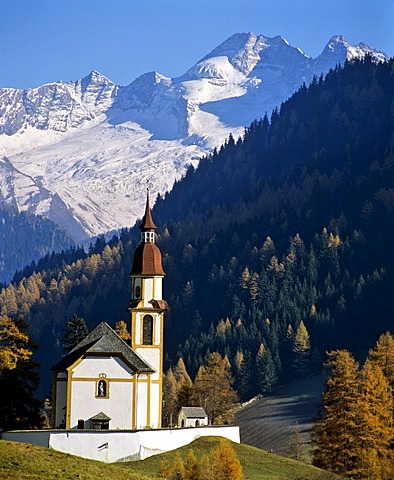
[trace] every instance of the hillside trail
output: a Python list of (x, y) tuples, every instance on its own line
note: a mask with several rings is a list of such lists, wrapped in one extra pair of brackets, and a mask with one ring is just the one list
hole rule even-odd
[(242, 443), (283, 455), (289, 455), (291, 438), (297, 422), (302, 434), (304, 446), (308, 448), (310, 441), (312, 425), (322, 401), (322, 395), (325, 379), (324, 375), (318, 375), (292, 384), (281, 387), (271, 394), (251, 402), (236, 413), (235, 422), (240, 428)]

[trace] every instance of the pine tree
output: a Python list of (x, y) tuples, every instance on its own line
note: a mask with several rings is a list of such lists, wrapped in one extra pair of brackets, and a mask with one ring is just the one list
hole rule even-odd
[(272, 391), (278, 380), (277, 369), (273, 360), (272, 355), (270, 349), (264, 347), (264, 344), (262, 343), (259, 348), (256, 360), (257, 385), (259, 393), (267, 393)]
[(358, 364), (347, 350), (337, 350), (328, 353), (329, 358), (327, 363), (330, 373), (326, 383), (326, 389), (323, 395), (323, 405), (319, 417), (316, 421), (312, 431), (315, 448), (313, 461), (315, 465), (341, 475), (346, 475), (354, 471), (357, 458), (356, 450), (359, 444), (358, 435), (358, 417), (359, 413), (357, 401), (358, 395)]
[(86, 337), (89, 332), (83, 319), (74, 314), (72, 318), (66, 323), (66, 327), (64, 331), (64, 337), (63, 346), (66, 351), (70, 351), (79, 343)]

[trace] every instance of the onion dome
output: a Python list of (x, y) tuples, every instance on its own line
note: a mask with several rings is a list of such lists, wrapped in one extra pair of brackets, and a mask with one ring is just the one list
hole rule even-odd
[(149, 189), (147, 192), (147, 197), (145, 213), (140, 226), (141, 234), (141, 241), (135, 250), (132, 269), (130, 275), (157, 275), (164, 276), (165, 274), (162, 265), (162, 258), (161, 253), (155, 242), (155, 234), (156, 226), (153, 221), (150, 208), (149, 199)]

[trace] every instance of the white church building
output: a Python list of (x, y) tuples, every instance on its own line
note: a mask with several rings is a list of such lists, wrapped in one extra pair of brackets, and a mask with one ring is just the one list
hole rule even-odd
[(156, 226), (152, 219), (148, 196), (146, 210), (140, 227), (141, 233), (141, 242), (136, 248), (131, 272), (132, 290), (129, 310), (131, 314), (131, 346), (122, 340), (108, 324), (102, 322), (82, 341), (53, 367), (54, 372), (53, 391), (53, 427), (71, 429), (132, 429), (161, 428), (163, 349), (163, 328), (165, 304), (162, 298), (162, 281), (165, 274), (162, 265), (161, 253), (155, 242), (155, 234)]
[(131, 340), (129, 345), (105, 322), (101, 323), (53, 367), (52, 430), (1, 432), (1, 439), (35, 444), (87, 458), (109, 462), (138, 460), (186, 445), (200, 436), (221, 436), (240, 443), (239, 427), (229, 427), (207, 426), (207, 419), (198, 408), (191, 411), (182, 409), (182, 425), (189, 428), (161, 429), (162, 405), (163, 355), (163, 343), (165, 302), (162, 297), (162, 282), (165, 275), (160, 251), (155, 242), (155, 225), (151, 215), (148, 191), (145, 213), (140, 226), (141, 240), (135, 251), (131, 273), (132, 289), (129, 307), (131, 322)]

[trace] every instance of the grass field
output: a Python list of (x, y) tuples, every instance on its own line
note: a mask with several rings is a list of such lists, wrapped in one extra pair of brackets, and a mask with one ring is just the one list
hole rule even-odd
[[(294, 461), (294, 460), (264, 451), (254, 447), (233, 443), (235, 449), (242, 466), (245, 480), (329, 480), (339, 479), (340, 477), (333, 475), (309, 465)], [(122, 465), (124, 469), (132, 468), (136, 472), (146, 475), (153, 479), (158, 480), (157, 474), (161, 461), (165, 459), (171, 464), (174, 456), (174, 451), (151, 457), (142, 461), (136, 462), (126, 463)], [(219, 437), (201, 437), (190, 444), (177, 450), (185, 460), (190, 449), (192, 449), (198, 459), (215, 447), (219, 441)]]
[[(158, 479), (157, 474), (161, 461), (165, 458), (171, 465), (176, 451), (186, 458), (191, 447), (198, 459), (217, 445), (219, 439), (215, 437), (204, 437), (198, 439), (191, 444), (174, 451), (151, 457), (143, 461), (113, 464), (107, 464), (61, 453), (45, 448), (14, 442), (0, 441), (0, 480), (35, 480), (40, 479), (51, 480), (56, 479), (111, 480), (137, 480)], [(294, 461), (290, 459), (266, 452), (250, 446), (234, 444), (235, 449), (243, 467), (245, 480), (328, 480), (340, 478), (311, 466)]]
[(131, 469), (126, 470), (118, 466), (118, 464), (105, 464), (58, 452), (54, 450), (22, 443), (4, 441), (0, 441), (0, 480), (47, 480), (62, 479), (69, 480), (73, 479), (92, 480), (145, 480), (150, 477), (145, 477), (141, 474), (134, 474)]

